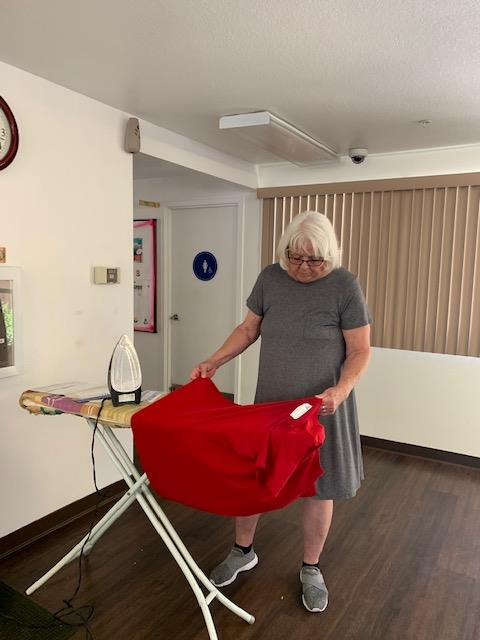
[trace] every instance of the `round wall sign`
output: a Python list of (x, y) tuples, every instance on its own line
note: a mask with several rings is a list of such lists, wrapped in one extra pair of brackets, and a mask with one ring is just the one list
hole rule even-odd
[(217, 269), (217, 261), (215, 257), (212, 253), (204, 251), (197, 254), (194, 259), (193, 264), (193, 272), (197, 278), (203, 281), (211, 280), (215, 276)]

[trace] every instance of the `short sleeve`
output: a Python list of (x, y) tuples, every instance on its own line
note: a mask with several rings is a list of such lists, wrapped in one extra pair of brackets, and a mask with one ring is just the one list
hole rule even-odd
[(340, 328), (346, 330), (358, 328), (366, 325), (371, 324), (372, 320), (362, 290), (356, 277), (351, 283), (345, 296), (343, 302), (340, 312)]
[(259, 275), (253, 288), (246, 302), (248, 308), (254, 313), (259, 316), (264, 316), (264, 302), (263, 289), (264, 275), (263, 270)]

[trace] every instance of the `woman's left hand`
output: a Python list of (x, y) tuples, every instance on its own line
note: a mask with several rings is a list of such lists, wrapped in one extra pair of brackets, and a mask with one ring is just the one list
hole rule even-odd
[(338, 387), (334, 386), (326, 389), (323, 393), (316, 396), (322, 400), (322, 405), (320, 410), (320, 414), (326, 416), (334, 414), (339, 405), (344, 401), (346, 397)]

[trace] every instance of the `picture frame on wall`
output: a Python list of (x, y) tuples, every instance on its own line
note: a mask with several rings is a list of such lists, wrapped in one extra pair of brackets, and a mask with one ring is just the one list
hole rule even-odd
[(134, 280), (134, 330), (143, 332), (156, 333), (157, 329), (156, 324), (156, 219), (147, 219), (145, 220), (135, 220), (133, 227), (133, 258)]
[(18, 267), (0, 265), (0, 378), (3, 378), (20, 374), (22, 367), (21, 299), (21, 273)]

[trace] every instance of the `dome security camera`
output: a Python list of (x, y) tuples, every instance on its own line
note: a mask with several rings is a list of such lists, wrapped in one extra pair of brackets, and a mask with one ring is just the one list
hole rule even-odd
[(368, 149), (366, 148), (353, 148), (349, 149), (349, 155), (351, 159), (354, 164), (359, 164), (363, 163), (368, 154)]

